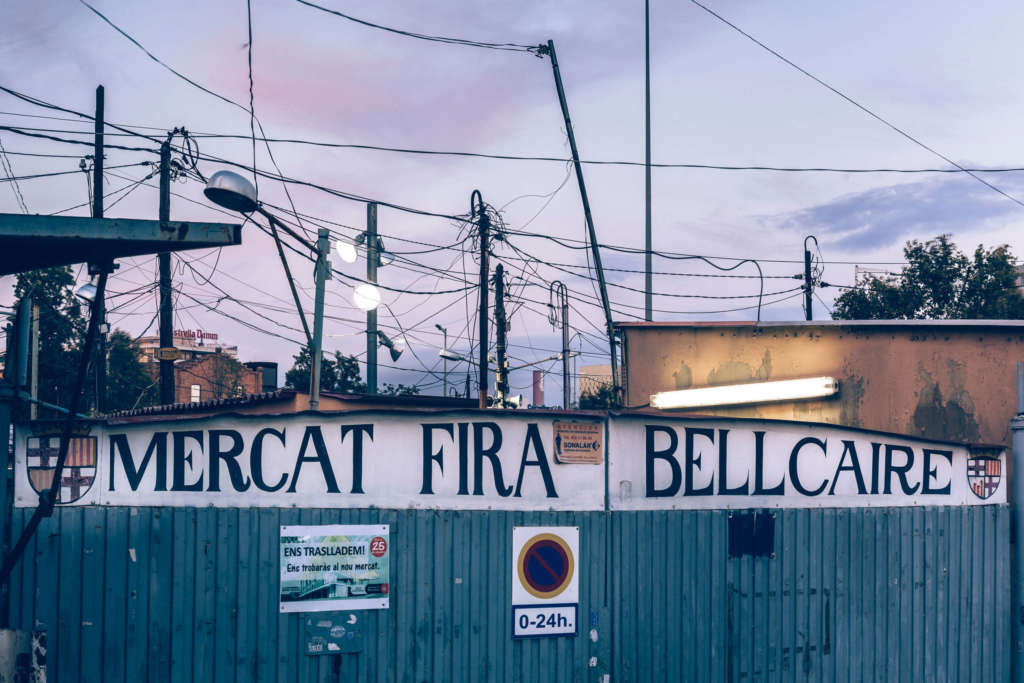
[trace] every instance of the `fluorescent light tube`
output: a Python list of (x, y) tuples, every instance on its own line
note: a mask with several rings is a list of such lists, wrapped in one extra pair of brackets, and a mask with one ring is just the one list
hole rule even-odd
[(820, 398), (831, 396), (838, 392), (838, 381), (832, 377), (816, 377), (809, 378), (741, 384), (661, 392), (650, 396), (650, 406), (661, 410), (750, 404)]

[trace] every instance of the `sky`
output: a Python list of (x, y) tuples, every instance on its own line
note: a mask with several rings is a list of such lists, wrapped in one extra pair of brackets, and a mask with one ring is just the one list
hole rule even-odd
[[(925, 149), (769, 53), (694, 3), (651, 1), (651, 126), (653, 163), (746, 166), (916, 169), (966, 167), (993, 168), (1022, 166), (1024, 99), (1016, 85), (1023, 66), (1019, 37), (1024, 5), (1012, 2), (707, 2), (709, 8), (931, 149)], [(570, 151), (549, 62), (534, 55), (420, 40), (363, 26), (292, 0), (252, 1), (252, 71), (255, 114), (268, 138), (565, 159)], [(723, 268), (756, 258), (765, 277), (762, 320), (803, 319), (799, 284), (805, 236), (817, 238), (823, 282), (853, 285), (855, 266), (898, 271), (905, 241), (949, 233), (964, 250), (1006, 243), (1020, 254), (1024, 207), (966, 174), (814, 173), (658, 168), (652, 171), (652, 228), (655, 251), (705, 256)], [(92, 6), (173, 69), (241, 107), (202, 91), (162, 67), (78, 0), (7, 0), (0, 9), (0, 85), (65, 108), (91, 114), (97, 85), (105, 86), (107, 120), (160, 138), (179, 125), (195, 134), (201, 153), (251, 167), (247, 4), (239, 1), (123, 2), (96, 0)], [(565, 162), (486, 159), (336, 148), (278, 142), (256, 146), (256, 167), (358, 196), (443, 215), (465, 215), (476, 188), (511, 232), (492, 249), (510, 281), (510, 361), (513, 367), (549, 358), (560, 350), (562, 333), (548, 322), (549, 284), (562, 279), (571, 294), (570, 324), (577, 366), (608, 363), (604, 322), (583, 243), (586, 231), (576, 176)], [(528, 45), (554, 40), (580, 156), (585, 160), (644, 161), (644, 4), (640, 2), (357, 2), (321, 0), (317, 4), (378, 24), (423, 34)], [(378, 226), (386, 247), (399, 258), (377, 274), (384, 289), (380, 328), (409, 346), (396, 364), (380, 350), (380, 381), (420, 386), (424, 394), (442, 392), (441, 324), (454, 351), (468, 354), (475, 342), (477, 289), (447, 294), (479, 279), (469, 227), (457, 221), (380, 207)], [(282, 378), (303, 335), (273, 241), (249, 222), (240, 247), (175, 256), (176, 328), (215, 331), (246, 360), (278, 361)], [(654, 258), (655, 320), (751, 320), (757, 318), (758, 271), (749, 261), (724, 274), (700, 259)], [(641, 249), (644, 244), (644, 169), (640, 166), (586, 164), (583, 170), (599, 243)], [(320, 225), (352, 238), (365, 228), (366, 204), (307, 187), (260, 178), (260, 199), (287, 220), (294, 205), (311, 231)], [(137, 335), (156, 330), (155, 258), (124, 259), (111, 282), (110, 325)], [(158, 196), (147, 152), (108, 151), (106, 189), (132, 188), (107, 198), (107, 217), (157, 218)], [(328, 281), (324, 349), (365, 357), (365, 315), (352, 304), (352, 288), (366, 267), (332, 258), (332, 265), (345, 274)], [(89, 147), (0, 132), (15, 177), (74, 170)], [(615, 320), (643, 317), (643, 254), (602, 249)], [(49, 130), (66, 139), (90, 141), (91, 122), (37, 107), (0, 92), (0, 126)], [(29, 213), (51, 214), (88, 201), (86, 176), (73, 174), (17, 182)], [(204, 199), (202, 182), (182, 178), (173, 184), (172, 219), (240, 222)], [(530, 369), (544, 370), (547, 404), (561, 403), (561, 363), (550, 360), (512, 373), (513, 392), (530, 396)], [(313, 268), (294, 252), (290, 259), (307, 317), (313, 308)], [(1024, 202), (1024, 173), (985, 173), (980, 177)], [(13, 183), (0, 177), (0, 212), (21, 212)], [(839, 288), (817, 291), (813, 317), (826, 320)], [(449, 362), (449, 382), (463, 389), (468, 366)], [(0, 278), (0, 305), (11, 304), (14, 277)], [(107, 135), (110, 143), (152, 147), (142, 138)], [(229, 166), (205, 159), (197, 167), (206, 176)], [(63, 215), (89, 215), (85, 205)]]

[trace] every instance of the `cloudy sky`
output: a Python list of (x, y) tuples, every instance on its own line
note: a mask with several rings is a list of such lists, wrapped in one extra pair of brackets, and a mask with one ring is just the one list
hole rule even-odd
[[(530, 54), (430, 42), (368, 28), (290, 0), (252, 2), (255, 113), (268, 137), (416, 149), (565, 158), (568, 146), (549, 61)], [(807, 173), (666, 168), (653, 171), (654, 248), (665, 252), (708, 256), (727, 268), (743, 258), (758, 258), (767, 277), (762, 319), (802, 319), (796, 280), (805, 235), (817, 236), (825, 282), (852, 285), (855, 265), (897, 270), (905, 241), (949, 233), (965, 249), (1007, 243), (1020, 254), (1024, 207), (963, 174)], [(1022, 166), (1024, 100), (1020, 93), (1022, 4), (1011, 2), (709, 2), (708, 7), (933, 149), (963, 166), (990, 168)], [(201, 154), (250, 165), (247, 4), (239, 1), (125, 2), (94, 0), (95, 8), (176, 71), (243, 107), (229, 104), (175, 77), (78, 0), (9, 0), (0, 5), (0, 85), (69, 109), (92, 113), (96, 84), (106, 86), (106, 119), (157, 137), (180, 125), (197, 135)], [(950, 165), (781, 61), (693, 3), (651, 2), (653, 160), (657, 163), (850, 168), (946, 168)], [(643, 2), (424, 2), (320, 0), (320, 4), (366, 20), (413, 32), (497, 43), (535, 44), (554, 39), (581, 155), (586, 160), (642, 162), (644, 151)], [(465, 214), (473, 188), (502, 213), (508, 229), (577, 241), (586, 238), (577, 182), (564, 162), (500, 160), (333, 148), (278, 142), (270, 146), (282, 174), (358, 196), (441, 214)], [(415, 293), (385, 292), (380, 325), (389, 335), (405, 334), (410, 350), (380, 376), (440, 393), (440, 323), (455, 351), (468, 352), (477, 292), (442, 294), (478, 277), (466, 228), (453, 220), (381, 208), (378, 229), (399, 260), (379, 272), (380, 283)], [(249, 224), (240, 247), (176, 258), (177, 327), (215, 331), (239, 347), (242, 360), (277, 360), (285, 371), (302, 335), (272, 240)], [(586, 251), (514, 232), (494, 249), (510, 276), (512, 365), (545, 359), (561, 346), (547, 319), (548, 283), (562, 278), (573, 296), (570, 320), (581, 365), (607, 362), (602, 316), (588, 275)], [(754, 319), (758, 279), (703, 277), (720, 273), (701, 261), (655, 258), (656, 319)], [(644, 220), (644, 172), (637, 166), (587, 165), (584, 170), (600, 242), (642, 249)], [(126, 260), (111, 282), (113, 304), (112, 325), (141, 335), (155, 314), (154, 259)], [(75, 170), (86, 146), (45, 141), (0, 129), (14, 176)], [(339, 234), (353, 236), (365, 226), (366, 205), (293, 183), (290, 198), (309, 229), (326, 220)], [(339, 277), (328, 283), (326, 349), (365, 355), (362, 313), (352, 305), (352, 281)], [(104, 190), (132, 189), (107, 198), (107, 216), (157, 218), (157, 192), (147, 166), (111, 169)], [(31, 105), (0, 92), (0, 125), (86, 141), (92, 124)], [(616, 320), (643, 315), (643, 255), (603, 251)], [(86, 176), (75, 173), (17, 183), (30, 213), (54, 213), (87, 201)], [(183, 179), (173, 185), (173, 219), (231, 221), (203, 198), (201, 182)], [(260, 180), (260, 197), (287, 218), (291, 205), (280, 182)], [(291, 260), (307, 312), (312, 309), (312, 267), (294, 253)], [(990, 173), (982, 176), (1011, 196), (1024, 199), (1024, 174)], [(545, 362), (547, 402), (557, 403), (562, 390), (559, 363)], [(153, 161), (150, 153), (109, 150), (107, 166)], [(21, 211), (12, 182), (0, 182), (0, 212)], [(828, 287), (815, 302), (815, 318), (825, 318), (838, 290)], [(256, 147), (257, 167), (276, 173), (265, 146)], [(333, 260), (335, 267), (357, 278), (366, 266)], [(0, 279), (0, 303), (10, 304), (13, 278)], [(455, 363), (449, 376), (462, 387), (467, 366)], [(150, 147), (145, 139), (110, 137), (107, 142)], [(511, 382), (528, 396), (528, 369)], [(208, 159), (198, 167), (207, 176), (224, 166)], [(730, 273), (756, 275), (749, 263)], [(65, 215), (88, 215), (84, 206)]]

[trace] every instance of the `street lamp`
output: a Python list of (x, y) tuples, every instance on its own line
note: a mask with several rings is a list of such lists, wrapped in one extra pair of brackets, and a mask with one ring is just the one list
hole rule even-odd
[(315, 272), (316, 288), (314, 311), (314, 329), (311, 336), (280, 242), (276, 240), (280, 256), (312, 354), (312, 369), (310, 379), (310, 410), (318, 410), (319, 403), (325, 280), (330, 278), (330, 265), (327, 259), (329, 252), (329, 231), (323, 228), (319, 230), (316, 244), (311, 243), (264, 209), (259, 203), (256, 188), (244, 177), (231, 171), (221, 170), (211, 176), (204, 190), (205, 196), (216, 204), (230, 210), (245, 214), (258, 212), (270, 221), (272, 228), (279, 227), (317, 255)]
[(435, 324), (436, 329), (442, 332), (443, 336), (443, 344), (442, 349), (439, 354), (444, 360), (443, 369), (443, 396), (447, 397), (447, 368), (448, 358), (444, 353), (448, 351), (447, 346), (447, 329), (439, 324)]

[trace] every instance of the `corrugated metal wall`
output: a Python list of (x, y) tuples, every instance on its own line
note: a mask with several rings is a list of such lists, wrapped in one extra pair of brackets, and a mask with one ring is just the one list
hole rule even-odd
[[(728, 557), (728, 511), (579, 513), (181, 508), (62, 508), (40, 527), (13, 579), (10, 621), (15, 628), (39, 627), (50, 630), (50, 675), (57, 681), (541, 681), (592, 681), (607, 666), (614, 681), (906, 680), (1005, 681), (1009, 676), (1009, 510), (1005, 505), (956, 508), (776, 511), (775, 558)], [(393, 595), (390, 611), (365, 611), (366, 652), (337, 659), (303, 655), (302, 615), (278, 614), (279, 528), (280, 524), (391, 524)], [(511, 530), (513, 525), (578, 525), (580, 529), (580, 637), (512, 641), (510, 637)], [(20, 531), (31, 510), (16, 509), (12, 527)]]

